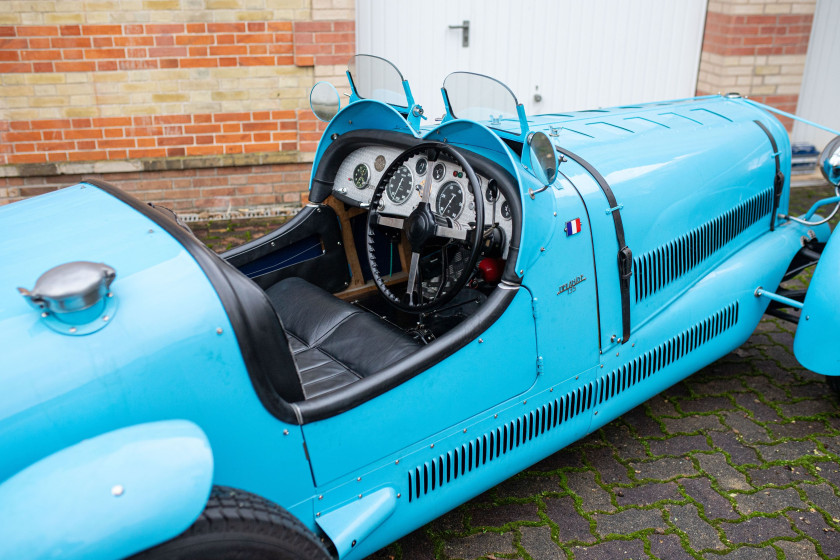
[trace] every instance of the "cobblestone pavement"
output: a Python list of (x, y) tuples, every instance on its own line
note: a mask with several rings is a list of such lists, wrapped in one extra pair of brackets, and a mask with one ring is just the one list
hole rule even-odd
[[(827, 390), (823, 377), (801, 368), (791, 353), (794, 325), (766, 316), (748, 342), (737, 350), (575, 444), (559, 452), (370, 557), (370, 560), (395, 560), (496, 558), (602, 560), (632, 558), (749, 560), (831, 558), (840, 557), (840, 412), (837, 398)], [(828, 189), (795, 189), (792, 206), (802, 212), (816, 198), (828, 195)], [(801, 286), (809, 280), (807, 275), (794, 281)]]

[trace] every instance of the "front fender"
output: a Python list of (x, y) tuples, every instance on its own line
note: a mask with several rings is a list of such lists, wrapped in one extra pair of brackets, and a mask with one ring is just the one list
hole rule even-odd
[(213, 458), (207, 437), (197, 425), (184, 420), (171, 420), (138, 425), (120, 429), (89, 439), (55, 453), (31, 465), (0, 484), (0, 558), (40, 559), (44, 558), (81, 559), (112, 559), (125, 557), (175, 537), (189, 527), (202, 512), (212, 487)]
[(820, 374), (835, 376), (840, 375), (840, 354), (836, 350), (836, 336), (840, 329), (840, 260), (840, 240), (835, 232), (830, 238), (820, 257), (807, 291), (796, 332), (793, 347), (796, 358), (805, 367)]

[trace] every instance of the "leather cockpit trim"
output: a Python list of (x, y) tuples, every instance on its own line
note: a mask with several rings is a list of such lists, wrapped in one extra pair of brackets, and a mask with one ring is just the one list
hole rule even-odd
[(277, 346), (275, 323), (282, 333), (282, 328), (265, 293), (254, 284), (254, 294), (262, 294), (263, 301), (256, 301), (251, 305), (243, 302), (233, 285), (231, 275), (241, 275), (245, 281), (251, 282), (228, 263), (213, 253), (187, 230), (176, 222), (171, 215), (139, 200), (109, 183), (94, 179), (85, 179), (84, 183), (94, 186), (124, 203), (151, 220), (173, 237), (187, 250), (207, 277), (217, 294), (233, 329), (243, 360), (256, 393), (266, 410), (283, 422), (300, 424), (300, 418), (290, 403), (282, 399), (270, 382), (271, 369), (289, 367), (280, 352), (271, 351)]

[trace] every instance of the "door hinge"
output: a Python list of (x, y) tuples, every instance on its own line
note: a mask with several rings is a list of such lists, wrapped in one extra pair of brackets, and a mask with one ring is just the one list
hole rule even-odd
[(543, 357), (538, 355), (536, 363), (536, 367), (537, 375), (542, 375), (544, 371), (544, 368)]

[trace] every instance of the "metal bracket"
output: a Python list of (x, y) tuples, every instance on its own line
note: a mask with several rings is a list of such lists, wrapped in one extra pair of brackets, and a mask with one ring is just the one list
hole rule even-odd
[(462, 25), (450, 25), (448, 29), (462, 29), (462, 47), (469, 47), (469, 40), (470, 20), (463, 20)]
[(623, 209), (623, 204), (618, 204), (617, 206), (610, 208), (609, 208), (605, 210), (605, 214), (609, 214), (616, 211), (621, 211), (619, 210)]

